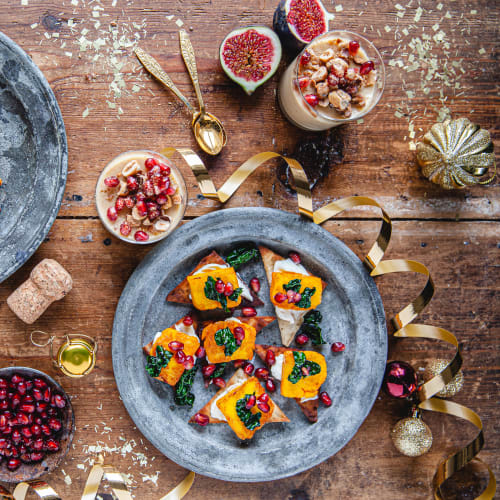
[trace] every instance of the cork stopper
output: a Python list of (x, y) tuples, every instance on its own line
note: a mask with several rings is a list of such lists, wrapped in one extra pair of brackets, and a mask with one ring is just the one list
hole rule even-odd
[(54, 301), (62, 299), (72, 288), (72, 279), (70, 275), (57, 261), (50, 259), (43, 259), (32, 271), (29, 279), (19, 286), (7, 299), (7, 303), (10, 308), (24, 323), (31, 324), (37, 320), (49, 306)]

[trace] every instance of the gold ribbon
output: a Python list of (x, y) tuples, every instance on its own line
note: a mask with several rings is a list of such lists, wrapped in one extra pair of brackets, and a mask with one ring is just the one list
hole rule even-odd
[[(89, 474), (81, 499), (84, 500), (95, 500), (100, 485), (103, 480), (109, 482), (113, 492), (119, 500), (132, 500), (132, 496), (128, 490), (124, 477), (112, 466), (104, 465), (102, 456), (99, 456), (97, 463), (93, 466)], [(0, 490), (1, 500), (25, 500), (27, 493), (31, 487), (42, 500), (61, 500), (58, 494), (44, 481), (39, 480), (28, 482), (22, 482), (17, 485), (12, 494), (0, 485)], [(190, 489), (194, 481), (195, 474), (191, 471), (181, 482), (166, 495), (159, 500), (181, 500), (187, 493)]]
[[(273, 158), (282, 158), (290, 168), (297, 192), (298, 209), (300, 214), (307, 217), (317, 224), (321, 224), (347, 209), (363, 206), (369, 206), (379, 208), (382, 214), (382, 224), (378, 237), (363, 261), (373, 278), (391, 273), (414, 272), (426, 276), (427, 280), (422, 292), (390, 320), (396, 330), (393, 336), (401, 338), (405, 337), (435, 339), (447, 342), (455, 347), (455, 356), (440, 373), (419, 387), (417, 395), (421, 409), (457, 416), (471, 422), (480, 430), (474, 441), (438, 465), (433, 481), (434, 496), (436, 500), (442, 500), (440, 489), (441, 484), (473, 459), (482, 462), (476, 457), (484, 443), (481, 420), (475, 412), (463, 406), (433, 396), (444, 388), (458, 372), (463, 364), (457, 338), (447, 330), (429, 325), (410, 324), (428, 304), (434, 295), (434, 286), (429, 270), (422, 264), (412, 260), (402, 259), (382, 261), (391, 237), (392, 225), (390, 217), (376, 201), (370, 198), (359, 196), (344, 198), (328, 204), (314, 211), (312, 196), (306, 174), (298, 161), (273, 152), (264, 152), (256, 154), (243, 163), (226, 181), (219, 190), (217, 190), (203, 162), (196, 153), (188, 149), (164, 148), (161, 153), (169, 158), (177, 151), (191, 168), (204, 196), (225, 203), (241, 185), (259, 166)], [(496, 480), (490, 468), (486, 464), (490, 477), (486, 490), (475, 500), (493, 500), (496, 489)]]

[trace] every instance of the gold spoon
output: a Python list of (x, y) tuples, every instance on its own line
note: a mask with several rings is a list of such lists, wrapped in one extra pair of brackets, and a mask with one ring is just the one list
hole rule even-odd
[(191, 124), (195, 138), (201, 148), (209, 154), (215, 155), (218, 154), (226, 142), (226, 135), (221, 123), (214, 117), (213, 118), (219, 123), (222, 130), (223, 137), (222, 144), (218, 149), (212, 147), (213, 142), (207, 143), (207, 136), (209, 142), (213, 136), (212, 130), (213, 124), (198, 123), (200, 112), (196, 111), (193, 107), (173, 82), (167, 73), (162, 69), (160, 65), (155, 59), (140, 48), (136, 48), (134, 52), (141, 63), (147, 71), (166, 87), (172, 91), (186, 106), (192, 114), (192, 122)]
[(194, 86), (199, 104), (200, 110), (195, 116), (192, 124), (195, 136), (199, 136), (202, 140), (199, 144), (202, 149), (209, 154), (217, 155), (225, 145), (227, 141), (226, 133), (220, 120), (216, 118), (213, 114), (206, 112), (199, 83), (197, 67), (195, 57), (194, 50), (186, 30), (179, 30), (179, 39), (182, 57), (187, 68)]

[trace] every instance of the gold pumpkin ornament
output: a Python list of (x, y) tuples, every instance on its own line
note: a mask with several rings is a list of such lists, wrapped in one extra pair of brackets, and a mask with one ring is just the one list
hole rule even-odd
[(418, 457), (428, 452), (432, 445), (433, 439), (431, 430), (423, 421), (420, 416), (420, 412), (414, 407), (411, 416), (397, 422), (391, 432), (391, 438), (397, 450), (406, 456), (411, 457)]
[[(417, 161), (421, 168), (423, 175), (433, 182), (447, 189), (458, 189), (477, 184), (486, 184), (492, 181), (496, 174), (496, 167), (491, 138), (489, 132), (481, 128), (465, 117), (434, 124), (417, 145)], [(482, 180), (489, 170), (493, 166), (493, 173), (489, 179)]]

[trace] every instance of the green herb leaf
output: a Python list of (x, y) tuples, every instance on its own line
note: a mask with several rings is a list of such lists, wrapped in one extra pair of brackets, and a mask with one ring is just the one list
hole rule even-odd
[(319, 324), (322, 320), (322, 315), (320, 311), (316, 310), (310, 310), (304, 317), (304, 321), (302, 327), (302, 331), (311, 338), (313, 345), (319, 345), (326, 344), (321, 334), (322, 330)]
[[(291, 373), (289, 374), (288, 379), (291, 383), (295, 384), (303, 378), (310, 376), (315, 375), (321, 372), (321, 368), (319, 364), (315, 362), (307, 360), (305, 354), (300, 351), (293, 351), (293, 353), (295, 364), (293, 368)], [(309, 375), (304, 375), (302, 371), (303, 366), (309, 369)]]
[(196, 397), (190, 391), (193, 384), (195, 375), (198, 368), (196, 364), (191, 370), (185, 370), (177, 383), (175, 387), (174, 400), (177, 405), (182, 406), (192, 406)]
[(231, 331), (227, 326), (226, 328), (218, 330), (215, 334), (214, 338), (217, 345), (224, 346), (224, 351), (226, 356), (230, 356), (240, 347), (236, 343), (235, 337)]
[(212, 375), (209, 377), (212, 379), (223, 376), (225, 372), (225, 370), (227, 363), (219, 363), (216, 368)]
[(238, 400), (236, 404), (236, 413), (247, 429), (252, 430), (256, 429), (260, 424), (261, 412), (253, 413), (245, 407), (250, 396), (248, 393), (244, 398)]
[(236, 270), (243, 265), (254, 259), (259, 255), (257, 249), (250, 247), (242, 247), (234, 250), (227, 256), (226, 261), (228, 264)]
[(301, 285), (301, 280), (299, 279), (292, 279), (288, 284), (284, 284), (283, 287), (286, 291), (292, 290), (297, 293), (301, 292), (300, 291)]
[(230, 300), (233, 301), (237, 301), (237, 300), (242, 293), (244, 289), (237, 287), (229, 297)]
[(297, 307), (306, 309), (310, 307), (311, 307), (311, 297), (315, 294), (316, 290), (316, 287), (312, 288), (306, 287), (301, 294), (301, 300), (297, 303), (295, 304)]
[(158, 345), (156, 349), (156, 356), (147, 356), (146, 370), (150, 376), (154, 377), (158, 377), (160, 374), (162, 369), (167, 366), (169, 362), (173, 355), (170, 351), (165, 350), (162, 346)]
[(208, 276), (204, 289), (205, 296), (210, 300), (218, 301), (221, 305), (224, 312), (229, 312), (229, 309), (227, 307), (227, 297), (222, 293), (217, 292), (215, 287), (216, 281), (212, 276)]

